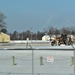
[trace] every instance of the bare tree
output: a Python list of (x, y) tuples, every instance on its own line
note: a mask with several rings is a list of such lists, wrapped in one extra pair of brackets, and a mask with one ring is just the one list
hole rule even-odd
[(0, 32), (2, 29), (6, 29), (6, 25), (5, 20), (6, 18), (2, 12), (0, 10)]

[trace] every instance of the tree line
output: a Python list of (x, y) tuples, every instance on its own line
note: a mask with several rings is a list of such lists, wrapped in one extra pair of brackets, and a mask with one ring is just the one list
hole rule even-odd
[(24, 31), (20, 33), (16, 31), (15, 30), (12, 34), (10, 33), (11, 40), (26, 40), (28, 38), (31, 40), (41, 40), (44, 35), (49, 35), (49, 36), (53, 35), (57, 35), (56, 36), (63, 33), (75, 35), (75, 27), (67, 27), (59, 29), (52, 27), (48, 28), (50, 29), (45, 29), (45, 30), (41, 32), (39, 31), (36, 33), (34, 33), (29, 30)]
[(35, 33), (34, 33), (29, 30), (25, 30), (27, 31), (24, 31), (20, 33), (16, 31), (15, 31), (12, 33), (13, 34), (9, 33), (11, 40), (27, 40), (28, 37), (30, 40), (41, 40), (42, 36), (44, 36), (44, 32), (37, 31), (39, 32)]
[(48, 27), (48, 29), (43, 29), (45, 30), (41, 32), (39, 31), (36, 33), (33, 32), (29, 30), (24, 31), (20, 33), (20, 32), (15, 31), (12, 33), (8, 33), (7, 30), (5, 19), (6, 19), (5, 15), (0, 11), (0, 32), (6, 33), (10, 35), (10, 39), (13, 40), (26, 40), (28, 38), (32, 40), (41, 40), (42, 39), (42, 35), (43, 36), (46, 34), (51, 36), (52, 35), (56, 35), (57, 37), (58, 34), (62, 34), (63, 33), (75, 35), (75, 27), (64, 27), (60, 29), (56, 28), (51, 26), (52, 27)]

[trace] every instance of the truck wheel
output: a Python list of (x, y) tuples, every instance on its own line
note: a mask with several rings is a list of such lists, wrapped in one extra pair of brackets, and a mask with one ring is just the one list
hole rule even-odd
[(57, 44), (60, 46), (60, 43)]
[(51, 45), (53, 46), (54, 44), (52, 41)]

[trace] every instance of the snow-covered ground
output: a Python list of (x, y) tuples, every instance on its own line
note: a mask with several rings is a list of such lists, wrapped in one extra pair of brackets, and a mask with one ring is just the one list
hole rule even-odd
[[(74, 54), (73, 55), (73, 51), (67, 50), (68, 51), (62, 50), (33, 50), (33, 65), (32, 62), (32, 50), (8, 50), (4, 49), (6, 50), (0, 50), (0, 75), (75, 75), (73, 74), (74, 72), (74, 66), (71, 66), (72, 62), (71, 64), (71, 58)], [(72, 50), (72, 46), (65, 46), (61, 45), (63, 46), (32, 46), (32, 48), (40, 49), (40, 48), (44, 49), (45, 48), (62, 49), (69, 49), (71, 48)], [(40, 59), (41, 55), (43, 58), (43, 65), (40, 65)], [(24, 46), (19, 47), (12, 46), (9, 47), (20, 48), (27, 48)], [(48, 57), (53, 57), (52, 62), (51, 61), (49, 62), (50, 61), (46, 58), (50, 58)], [(13, 55), (15, 60), (14, 61), (14, 66), (13, 63)], [(33, 69), (34, 74), (32, 74), (32, 67)], [(75, 45), (74, 46), (75, 48)]]

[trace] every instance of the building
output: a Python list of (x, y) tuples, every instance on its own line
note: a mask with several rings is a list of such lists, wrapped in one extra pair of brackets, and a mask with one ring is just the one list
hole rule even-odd
[(10, 42), (10, 36), (2, 32), (0, 32), (0, 43), (6, 43)]
[(55, 40), (53, 39), (56, 38), (56, 35), (49, 35), (51, 36), (47, 35), (44, 35), (42, 38), (43, 41)]
[(49, 41), (50, 40), (50, 36), (49, 35), (45, 35), (42, 37), (42, 41)]

